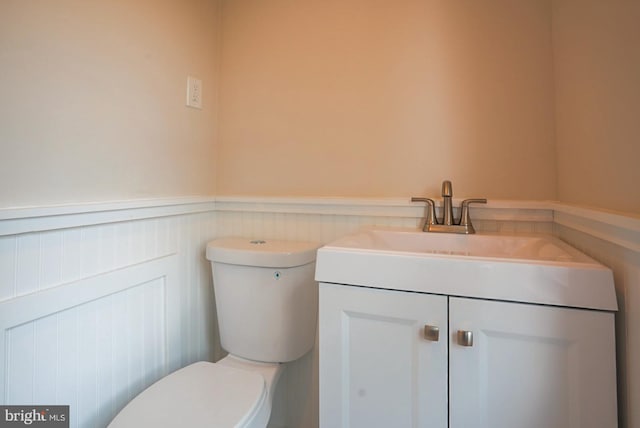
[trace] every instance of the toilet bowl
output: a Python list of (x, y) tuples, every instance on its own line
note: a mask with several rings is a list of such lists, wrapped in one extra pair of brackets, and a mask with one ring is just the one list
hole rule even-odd
[(230, 355), (216, 363), (200, 361), (187, 366), (156, 382), (133, 400), (119, 413), (108, 427), (115, 428), (150, 427), (157, 428), (196, 427), (234, 427), (261, 428), (266, 426), (270, 417), (273, 393), (283, 368), (283, 364), (251, 362)]
[(156, 382), (132, 400), (112, 421), (108, 428), (158, 427), (230, 427), (265, 428), (269, 420), (275, 390), (286, 363), (302, 356), (313, 347), (317, 318), (317, 285), (314, 280), (315, 256), (319, 244), (298, 242), (251, 240), (240, 238), (226, 238), (210, 242), (207, 246), (206, 254), (212, 265), (217, 312), (222, 346), (230, 354), (216, 363), (200, 361), (180, 369)]

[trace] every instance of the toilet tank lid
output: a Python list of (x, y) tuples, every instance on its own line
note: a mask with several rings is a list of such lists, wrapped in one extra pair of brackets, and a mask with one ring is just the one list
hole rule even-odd
[(275, 240), (265, 239), (253, 239), (232, 237), (217, 239), (208, 243), (206, 250), (206, 256), (209, 261), (238, 265), (265, 267), (279, 267), (284, 268), (304, 265), (315, 261), (317, 249), (321, 246), (319, 243), (309, 242)]

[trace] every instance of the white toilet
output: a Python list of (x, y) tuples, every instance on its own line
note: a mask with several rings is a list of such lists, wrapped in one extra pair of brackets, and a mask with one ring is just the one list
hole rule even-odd
[(222, 346), (230, 354), (216, 363), (198, 362), (178, 370), (155, 383), (132, 400), (111, 422), (109, 428), (172, 427), (265, 427), (269, 421), (274, 391), (283, 369), (283, 363), (297, 359), (309, 351), (315, 342), (317, 315), (317, 285), (314, 280), (315, 261), (318, 244), (305, 242), (252, 240), (240, 238), (225, 238), (212, 241), (207, 245), (206, 256), (212, 265), (217, 313)]

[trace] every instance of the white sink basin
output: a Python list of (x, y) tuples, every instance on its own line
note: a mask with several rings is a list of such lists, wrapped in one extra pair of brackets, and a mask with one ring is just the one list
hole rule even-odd
[(341, 238), (328, 245), (332, 247), (355, 248), (366, 250), (428, 254), (436, 256), (459, 257), (469, 257), (497, 259), (526, 260), (533, 263), (543, 262), (580, 263), (593, 264), (594, 260), (559, 240), (550, 237), (532, 236), (489, 235), (485, 234), (464, 235), (443, 233), (425, 233), (421, 231), (412, 229), (373, 229)]
[(318, 281), (401, 290), (553, 305), (609, 310), (617, 310), (612, 271), (560, 240), (547, 236), (518, 236), (481, 234), (467, 235), (428, 233), (413, 229), (387, 229), (375, 228), (343, 237), (318, 250), (316, 277)]

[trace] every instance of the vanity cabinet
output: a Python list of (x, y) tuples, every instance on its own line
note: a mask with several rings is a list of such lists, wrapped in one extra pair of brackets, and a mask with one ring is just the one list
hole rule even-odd
[[(447, 412), (447, 297), (427, 294), (396, 292), (326, 284), (320, 284), (319, 309), (320, 377), (320, 426), (326, 428), (349, 427), (447, 427)], [(425, 325), (440, 327), (438, 341), (424, 339), (423, 330)]]
[(611, 312), (488, 300), (325, 283), (320, 283), (319, 309), (320, 375), (320, 428), (350, 427), (355, 428), (393, 427), (468, 428), (600, 428), (617, 426), (614, 319)]

